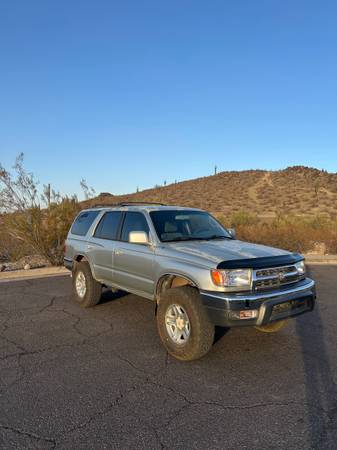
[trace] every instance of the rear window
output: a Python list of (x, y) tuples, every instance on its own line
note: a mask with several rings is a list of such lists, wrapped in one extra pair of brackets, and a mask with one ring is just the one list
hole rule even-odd
[(101, 211), (85, 211), (78, 216), (72, 226), (71, 231), (72, 234), (81, 236), (85, 236), (93, 222), (100, 212)]
[(103, 239), (116, 240), (120, 221), (122, 213), (120, 212), (109, 212), (104, 215), (96, 229), (95, 233), (95, 237)]

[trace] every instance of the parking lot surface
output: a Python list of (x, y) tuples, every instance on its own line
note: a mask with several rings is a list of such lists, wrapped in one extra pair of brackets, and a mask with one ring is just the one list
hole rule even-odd
[(337, 445), (337, 265), (311, 266), (311, 274), (318, 282), (318, 304), (315, 311), (290, 321), (288, 326), (277, 334), (265, 334), (251, 328), (217, 330), (217, 340), (209, 354), (201, 360), (189, 363), (176, 361), (167, 354), (157, 334), (153, 302), (132, 295), (104, 292), (102, 303), (91, 309), (83, 310), (71, 301), (71, 279), (65, 276), (0, 283), (0, 449), (125, 449), (130, 448), (159, 449), (164, 448), (245, 449), (334, 449)]

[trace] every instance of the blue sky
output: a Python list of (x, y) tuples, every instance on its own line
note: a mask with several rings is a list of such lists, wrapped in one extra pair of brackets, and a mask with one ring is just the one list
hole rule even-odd
[(313, 166), (337, 173), (337, 3), (333, 1), (260, 0), (232, 1), (141, 0), (129, 1), (1, 0), (0, 8), (0, 162), (8, 167), (20, 151), (25, 153), (26, 166), (35, 173), (42, 183), (51, 182), (54, 187), (66, 193), (80, 192), (79, 181), (83, 176), (99, 192), (124, 193), (160, 184), (212, 174), (215, 163), (220, 170), (237, 170), (254, 168), (277, 169), (296, 164)]

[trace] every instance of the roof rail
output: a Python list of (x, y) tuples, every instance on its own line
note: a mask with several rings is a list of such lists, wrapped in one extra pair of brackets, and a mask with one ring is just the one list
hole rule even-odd
[(138, 201), (140, 202), (133, 201), (135, 202), (130, 201), (132, 202), (123, 202), (111, 204), (95, 204), (89, 207), (88, 209), (103, 208), (119, 207), (124, 206), (150, 205), (166, 206), (168, 206), (163, 203), (155, 202), (149, 202), (143, 201), (145, 202)]
[(131, 201), (129, 202), (122, 202), (117, 205), (120, 206), (124, 206), (141, 205), (153, 205), (166, 206), (164, 203), (156, 202), (138, 201), (140, 202), (135, 201)]
[(88, 209), (103, 208), (107, 208), (116, 207), (120, 205), (118, 204), (95, 204), (89, 207), (88, 208)]

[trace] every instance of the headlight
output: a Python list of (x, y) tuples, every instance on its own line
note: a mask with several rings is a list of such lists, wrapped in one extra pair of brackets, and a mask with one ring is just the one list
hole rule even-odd
[(238, 287), (244, 289), (250, 289), (251, 285), (252, 271), (251, 269), (228, 269), (224, 270), (211, 270), (211, 276), (213, 281), (215, 285), (223, 287)]
[(297, 270), (299, 275), (304, 275), (306, 271), (306, 269), (304, 261), (300, 261), (296, 263), (295, 266)]

